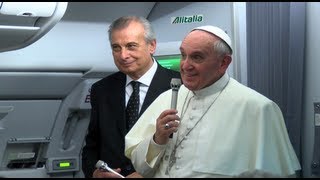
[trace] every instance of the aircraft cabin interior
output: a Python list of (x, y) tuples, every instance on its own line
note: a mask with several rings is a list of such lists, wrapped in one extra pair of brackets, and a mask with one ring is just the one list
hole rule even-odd
[(90, 119), (90, 88), (93, 83), (119, 70), (114, 63), (108, 37), (108, 28), (111, 22), (120, 16), (129, 15), (143, 16), (151, 22), (157, 37), (157, 47), (154, 57), (163, 67), (179, 71), (180, 57), (179, 47), (183, 38), (192, 28), (203, 25), (213, 25), (221, 27), (231, 37), (234, 47), (233, 60), (228, 69), (229, 75), (243, 84), (252, 88), (278, 103), (283, 113), (291, 142), (299, 159), (302, 168), (297, 177), (320, 177), (320, 102), (319, 61), (320, 53), (318, 49), (320, 40), (319, 30), (320, 2), (165, 2), (0, 2), (0, 177), (17, 178), (84, 178), (81, 168), (81, 153)]

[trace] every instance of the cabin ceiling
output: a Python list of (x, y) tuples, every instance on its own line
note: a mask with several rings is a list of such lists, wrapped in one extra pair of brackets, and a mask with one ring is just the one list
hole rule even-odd
[(135, 15), (142, 16), (147, 18), (152, 9), (156, 3), (154, 2), (69, 2), (67, 10), (62, 20), (65, 21), (77, 21), (100, 22), (111, 22), (117, 18), (121, 16), (128, 15)]

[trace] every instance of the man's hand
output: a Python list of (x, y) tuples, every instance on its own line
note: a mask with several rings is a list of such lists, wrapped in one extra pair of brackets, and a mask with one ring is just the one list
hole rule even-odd
[(138, 173), (137, 172), (133, 172), (133, 173), (128, 175), (128, 176), (125, 177), (127, 178), (143, 178), (143, 176), (142, 176)]
[(177, 121), (181, 119), (179, 117), (177, 114), (177, 110), (173, 109), (170, 109), (166, 110), (161, 113), (156, 121), (156, 131), (153, 138), (154, 142), (160, 145), (166, 144), (169, 140), (169, 136), (173, 133), (177, 131), (179, 126), (179, 121)]
[[(93, 178), (121, 178), (121, 177), (111, 172), (99, 170), (100, 169), (96, 169), (93, 173)], [(116, 168), (118, 169), (114, 169), (114, 171), (118, 172), (119, 174), (121, 170), (120, 168)]]

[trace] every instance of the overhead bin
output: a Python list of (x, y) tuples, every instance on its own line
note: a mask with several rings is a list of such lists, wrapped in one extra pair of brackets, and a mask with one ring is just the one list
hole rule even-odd
[(6, 15), (26, 16), (39, 17), (50, 17), (54, 13), (56, 6), (56, 2), (1, 2), (1, 6), (0, 13)]
[(35, 42), (51, 30), (61, 19), (64, 15), (66, 11), (68, 2), (0, 2), (0, 52), (15, 50), (23, 48)]

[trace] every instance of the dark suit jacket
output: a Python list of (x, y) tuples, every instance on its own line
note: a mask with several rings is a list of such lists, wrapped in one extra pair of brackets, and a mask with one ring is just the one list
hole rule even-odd
[[(120, 71), (113, 74), (98, 81), (92, 85), (91, 92), (91, 120), (88, 129), (88, 133), (85, 140), (86, 145), (83, 149), (82, 156), (82, 169), (86, 177), (92, 177), (93, 172), (95, 169), (95, 165), (98, 160), (104, 160), (112, 169), (121, 168), (121, 174), (125, 176), (135, 171), (129, 159), (125, 157), (124, 152), (126, 130), (125, 109), (125, 91), (126, 75)], [(140, 111), (140, 115), (144, 112), (149, 105), (163, 92), (170, 89), (170, 84), (171, 78), (180, 78), (180, 73), (175, 71), (169, 70), (164, 68), (159, 64), (151, 83)]]

